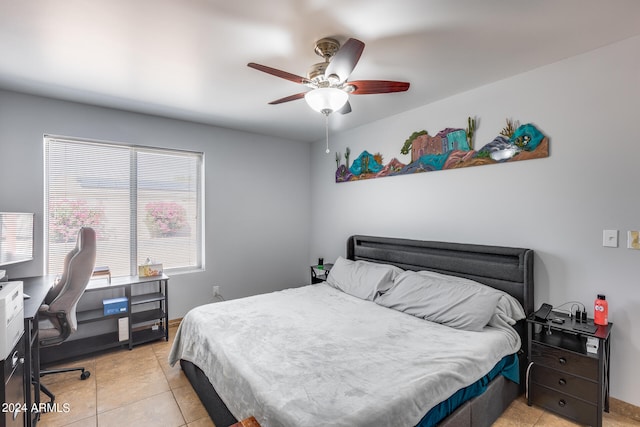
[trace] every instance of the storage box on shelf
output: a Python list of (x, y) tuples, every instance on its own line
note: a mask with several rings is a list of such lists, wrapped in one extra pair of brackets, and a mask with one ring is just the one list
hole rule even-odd
[(119, 297), (115, 298), (111, 298), (103, 300), (103, 314), (106, 316), (116, 314), (126, 313), (128, 309), (128, 301), (127, 297)]
[[(599, 326), (592, 332), (585, 330), (584, 324), (562, 313), (552, 312), (547, 321), (541, 321), (532, 317), (527, 319), (529, 358), (530, 365), (528, 381), (528, 405), (535, 404), (579, 423), (601, 427), (603, 411), (609, 412), (610, 333), (613, 325)], [(563, 323), (554, 323), (551, 319), (562, 319)], [(593, 325), (593, 319), (587, 319), (586, 324)]]
[[(114, 278), (109, 282), (99, 279), (91, 281), (79, 303), (77, 313), (78, 325), (77, 338), (68, 340), (57, 346), (41, 349), (41, 362), (45, 364), (121, 346), (131, 349), (136, 345), (160, 339), (168, 340), (168, 287), (169, 277), (163, 275), (148, 277), (131, 276)], [(107, 314), (107, 306), (103, 304), (106, 300), (115, 300), (116, 304), (110, 304), (109, 308), (120, 307), (114, 314)], [(123, 301), (126, 301), (126, 310), (121, 312)]]

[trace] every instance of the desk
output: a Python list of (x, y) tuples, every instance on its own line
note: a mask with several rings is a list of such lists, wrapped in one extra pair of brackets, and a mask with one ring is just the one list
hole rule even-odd
[[(168, 287), (169, 277), (165, 275), (147, 277), (131, 276), (113, 277), (109, 283), (106, 278), (90, 280), (76, 308), (77, 330), (73, 337), (57, 345), (40, 349), (40, 362), (45, 366), (74, 358), (85, 357), (92, 353), (119, 348), (131, 349), (136, 345), (161, 339), (168, 341)], [(126, 311), (107, 314), (104, 310), (103, 299), (127, 297)]]
[[(38, 311), (55, 279), (55, 276), (42, 276), (38, 277), (20, 279), (23, 283), (23, 291), (31, 297), (24, 300), (24, 319), (25, 367), (24, 371), (25, 399), (26, 408), (40, 407), (40, 365), (38, 331)], [(39, 410), (28, 414), (26, 421), (27, 427), (36, 425), (40, 415)]]

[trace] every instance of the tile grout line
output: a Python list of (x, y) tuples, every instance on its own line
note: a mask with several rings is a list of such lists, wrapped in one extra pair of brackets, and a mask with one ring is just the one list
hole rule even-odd
[[(182, 407), (180, 405), (177, 399), (175, 394), (174, 389), (171, 385), (169, 378), (167, 376), (167, 372), (160, 366), (161, 369), (169, 387), (171, 394), (179, 410), (183, 420), (183, 424), (180, 426), (187, 426), (188, 424), (186, 420), (187, 419)], [(158, 363), (159, 364), (161, 363), (160, 359), (160, 355), (154, 351), (155, 356)]]

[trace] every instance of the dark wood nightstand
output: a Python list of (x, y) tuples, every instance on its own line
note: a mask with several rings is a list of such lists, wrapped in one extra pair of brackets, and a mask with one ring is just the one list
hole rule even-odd
[[(529, 364), (527, 379), (528, 405), (535, 404), (579, 423), (598, 427), (602, 427), (603, 411), (609, 412), (610, 342), (610, 335), (613, 324), (598, 327), (594, 330), (586, 330), (583, 325), (593, 325), (593, 319), (588, 319), (586, 323), (580, 323), (562, 313), (552, 312), (547, 321), (539, 321), (532, 315), (527, 319), (528, 331), (528, 356)], [(561, 319), (565, 322), (561, 324), (552, 322), (552, 319)]]
[[(310, 266), (311, 274), (311, 284), (315, 284), (323, 282), (327, 279), (329, 272), (333, 266), (333, 264), (324, 264), (320, 270), (318, 265), (314, 265)], [(320, 273), (324, 270), (324, 274)]]

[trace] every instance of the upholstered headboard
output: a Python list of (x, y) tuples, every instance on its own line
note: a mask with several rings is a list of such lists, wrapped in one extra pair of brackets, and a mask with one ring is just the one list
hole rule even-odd
[(352, 260), (363, 260), (391, 264), (406, 270), (429, 270), (441, 273), (468, 278), (506, 292), (520, 301), (527, 315), (534, 311), (533, 268), (533, 250), (529, 249), (469, 244), (452, 243), (356, 235), (349, 238), (347, 244), (347, 257)]

